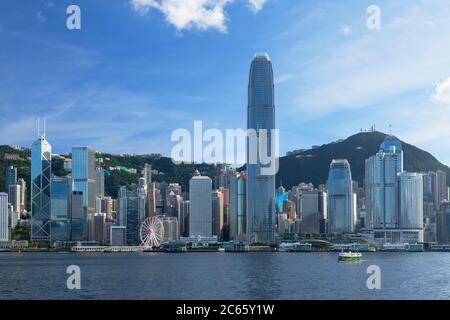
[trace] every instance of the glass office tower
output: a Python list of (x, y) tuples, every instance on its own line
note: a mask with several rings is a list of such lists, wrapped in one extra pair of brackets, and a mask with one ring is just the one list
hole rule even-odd
[(12, 185), (16, 185), (17, 183), (17, 168), (11, 166), (7, 168), (5, 172), (5, 190), (8, 190), (9, 186)]
[(51, 241), (70, 241), (70, 206), (69, 208), (71, 194), (70, 179), (61, 177), (53, 176), (51, 182)]
[(404, 166), (403, 155), (402, 144), (400, 140), (394, 136), (392, 135), (388, 135), (383, 142), (380, 147), (380, 151), (386, 153), (391, 153), (396, 155), (398, 159), (397, 164), (397, 172), (401, 172), (400, 173), (404, 171)]
[(50, 200), (51, 196), (51, 146), (42, 134), (32, 145), (31, 154), (31, 215), (32, 219), (31, 230), (31, 240), (36, 242), (43, 241), (50, 241), (51, 233), (50, 228), (51, 208), (51, 204)]
[(71, 241), (82, 241), (87, 240), (88, 236), (87, 227), (87, 214), (86, 212), (87, 208), (83, 204), (83, 193), (80, 191), (73, 191), (71, 195), (70, 207), (71, 213), (71, 224), (70, 222), (71, 228)]
[(341, 160), (333, 160), (330, 166), (328, 181), (328, 194), (329, 198), (328, 203), (329, 232), (333, 234), (352, 233), (354, 230), (354, 225), (355, 221), (354, 216), (354, 207), (353, 203), (354, 199), (353, 194), (353, 188), (350, 164), (346, 159)]
[(267, 131), (267, 146), (261, 146), (258, 141), (256, 146), (250, 144), (252, 140), (248, 138), (247, 149), (247, 239), (249, 243), (270, 243), (274, 241), (275, 233), (275, 176), (262, 174), (261, 169), (265, 167), (261, 163), (259, 159), (254, 159), (249, 151), (255, 150), (266, 149), (268, 155), (272, 155), (272, 130), (275, 129), (275, 114), (274, 85), (272, 63), (267, 54), (257, 54), (252, 61), (249, 76), (248, 97), (247, 125), (249, 130), (254, 130), (260, 134), (262, 129)]
[(83, 192), (83, 204), (87, 209), (88, 214), (95, 213), (95, 203), (97, 194), (96, 179), (95, 150), (87, 147), (74, 147), (72, 150), (72, 168), (73, 190)]
[(423, 181), (422, 174), (416, 173), (403, 172), (399, 178), (400, 194), (400, 211), (399, 220), (401, 229), (414, 229), (423, 230)]
[(380, 151), (375, 155), (366, 160), (366, 174), (365, 172), (366, 191), (367, 225), (376, 229), (395, 229), (399, 227), (399, 219), (398, 214), (399, 210), (398, 187), (398, 176), (403, 170), (403, 154), (401, 142), (396, 138), (392, 136), (388, 136), (380, 147)]

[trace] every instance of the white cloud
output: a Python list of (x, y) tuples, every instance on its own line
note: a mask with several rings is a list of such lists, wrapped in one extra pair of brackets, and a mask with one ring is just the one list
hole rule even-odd
[[(450, 64), (450, 24), (448, 20), (450, 8), (439, 1), (429, 0), (426, 5), (422, 4), (408, 7), (391, 20), (386, 20), (380, 31), (360, 30), (357, 35), (344, 42), (338, 43), (333, 42), (333, 46), (307, 61), (308, 63), (298, 65), (299, 81), (298, 86), (305, 88), (295, 101), (296, 110), (303, 112), (304, 119), (316, 118), (346, 109), (361, 108), (382, 103), (387, 100), (420, 91), (425, 92), (439, 81), (448, 77), (448, 70), (443, 67)], [(290, 56), (298, 57), (303, 47), (289, 51)], [(428, 27), (431, 21), (435, 27)]]
[(441, 103), (450, 104), (450, 77), (443, 82), (437, 84), (434, 95), (432, 97), (432, 101), (434, 102)]
[[(384, 16), (382, 29), (375, 32), (366, 29), (365, 23), (353, 24), (353, 35), (343, 40), (341, 36), (329, 39), (330, 45), (324, 45), (323, 37), (312, 37), (313, 40), (321, 39), (320, 44), (308, 39), (300, 43), (296, 42), (286, 49), (280, 66), (274, 68), (288, 69), (296, 75), (295, 79), (285, 85), (278, 96), (286, 110), (285, 121), (293, 126), (299, 124), (312, 130), (319, 124), (331, 136), (345, 137), (364, 127), (376, 124), (381, 130), (388, 131), (388, 124), (394, 125), (394, 133), (404, 140), (430, 152), (446, 164), (450, 164), (450, 91), (450, 76), (448, 67), (450, 63), (450, 23), (448, 19), (450, 7), (440, 0), (426, 0), (414, 5), (401, 6), (394, 10), (390, 7), (384, 7), (383, 12), (396, 12), (394, 17)], [(298, 33), (306, 32), (318, 21), (313, 19), (302, 26)], [(330, 23), (325, 30), (334, 30), (336, 23)], [(326, 8), (322, 17), (333, 11)], [(340, 23), (337, 28), (346, 25)]]
[(249, 0), (249, 1), (248, 5), (251, 10), (255, 13), (259, 12), (263, 7), (267, 0)]
[[(175, 26), (178, 31), (194, 29), (201, 30), (214, 29), (223, 32), (227, 32), (227, 14), (224, 8), (235, 0), (146, 0), (130, 0), (134, 9), (141, 14), (147, 14), (152, 8), (160, 11), (165, 15), (167, 22)], [(261, 10), (264, 4), (268, 0), (249, 0), (248, 6), (255, 13)]]

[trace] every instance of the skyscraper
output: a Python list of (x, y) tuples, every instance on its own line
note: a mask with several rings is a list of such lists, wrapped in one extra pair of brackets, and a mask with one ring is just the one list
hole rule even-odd
[(8, 224), (9, 226), (8, 219), (8, 194), (4, 193), (0, 193), (0, 241), (8, 241), (9, 239), (9, 231)]
[(179, 215), (178, 219), (180, 231), (180, 235), (184, 237), (188, 237), (189, 235), (189, 213), (190, 201), (186, 200), (182, 200), (180, 204), (179, 211)]
[(450, 244), (450, 202), (446, 201), (444, 201), (441, 205), (437, 215), (437, 239), (440, 244)]
[[(423, 242), (423, 183), (422, 174), (416, 173), (403, 172), (399, 177), (400, 201), (400, 206), (399, 223), (400, 227), (403, 231), (401, 242)], [(409, 232), (405, 233), (407, 229)], [(405, 238), (407, 234), (408, 239)]]
[(83, 204), (84, 199), (82, 191), (73, 191), (71, 195), (70, 207), (71, 217), (70, 223), (71, 229), (71, 241), (80, 241), (87, 240), (88, 236), (87, 219), (87, 208)]
[(105, 193), (105, 173), (103, 169), (104, 168), (96, 168), (95, 170), (95, 174), (96, 192), (96, 197), (104, 197)]
[(212, 191), (212, 180), (208, 177), (202, 176), (197, 171), (195, 176), (191, 178), (189, 192), (190, 203), (189, 214), (189, 228), (190, 236), (212, 237), (212, 199), (211, 195)]
[(31, 154), (31, 215), (32, 219), (31, 230), (31, 241), (50, 241), (50, 228), (51, 206), (50, 202), (51, 194), (51, 146), (42, 134), (32, 145)]
[[(367, 224), (375, 229), (394, 229), (399, 227), (398, 214), (399, 209), (398, 196), (398, 188), (397, 177), (402, 171), (403, 166), (402, 163), (403, 159), (401, 149), (401, 143), (398, 139), (396, 140), (392, 137), (388, 137), (386, 142), (380, 146), (380, 151), (375, 155), (366, 160), (366, 171), (365, 175), (366, 187), (366, 196)], [(391, 145), (391, 149), (384, 149), (388, 141)]]
[(237, 173), (232, 173), (229, 178), (229, 219), (230, 217), (229, 224), (229, 235), (231, 240), (235, 239), (237, 235), (237, 218), (238, 200), (237, 202), (238, 194), (238, 189), (237, 191), (239, 174)]
[(214, 190), (212, 193), (212, 223), (213, 235), (217, 235), (218, 239), (222, 239), (223, 237), (222, 230), (223, 232), (224, 222), (224, 196), (222, 192), (218, 190)]
[(18, 178), (18, 183), (20, 186), (20, 213), (24, 212), (24, 211), (26, 208), (26, 193), (27, 189), (25, 180), (21, 178), (19, 180)]
[(147, 188), (150, 188), (152, 184), (152, 167), (151, 165), (146, 163), (144, 166), (143, 172), (143, 176), (145, 179), (145, 183), (147, 184)]
[(7, 191), (10, 185), (16, 185), (17, 183), (17, 168), (11, 166), (7, 168), (5, 172), (5, 190)]
[(267, 166), (261, 164), (260, 158), (251, 155), (251, 150), (267, 150), (267, 155), (272, 155), (272, 130), (275, 129), (275, 108), (274, 85), (272, 63), (268, 54), (256, 54), (252, 62), (250, 69), (248, 89), (247, 126), (249, 130), (255, 130), (258, 137), (265, 129), (267, 133), (267, 146), (263, 146), (259, 145), (259, 139), (251, 143), (252, 139), (248, 139), (247, 145), (247, 240), (251, 243), (259, 242), (264, 243), (270, 243), (274, 241), (275, 233), (275, 175), (264, 175), (261, 169)]
[(147, 185), (146, 204), (146, 215), (147, 217), (151, 217), (156, 215), (156, 188), (155, 183), (151, 183), (150, 185)]
[(126, 226), (126, 238), (128, 244), (139, 244), (140, 240), (139, 233), (140, 226), (146, 215), (146, 201), (145, 192), (143, 187), (135, 187), (131, 190), (127, 190), (126, 187), (121, 187), (119, 191), (118, 202), (119, 209), (118, 216), (118, 226)]
[(95, 213), (95, 205), (97, 189), (96, 186), (96, 167), (95, 150), (87, 147), (74, 147), (72, 150), (72, 168), (73, 190), (76, 191), (81, 191), (83, 194), (83, 204), (87, 209), (88, 214), (92, 214)]
[(20, 200), (21, 193), (21, 189), (20, 185), (9, 185), (8, 190), (8, 199), (9, 203), (13, 206), (13, 214), (15, 215), (15, 219), (13, 220), (17, 221), (20, 217), (20, 213), (21, 203), (20, 205), (21, 198)]
[(299, 214), (301, 218), (301, 235), (318, 235), (326, 232), (326, 227), (325, 222), (327, 218), (327, 193), (323, 191), (317, 190), (311, 191), (306, 191), (301, 194), (300, 199), (300, 203)]
[(439, 169), (436, 173), (437, 178), (436, 181), (436, 208), (438, 209), (440, 206), (441, 202), (450, 200), (448, 194), (447, 177), (446, 173), (440, 170)]
[(119, 189), (118, 193), (117, 204), (117, 210), (116, 225), (126, 227), (127, 221), (127, 190), (125, 186), (121, 186)]
[(70, 202), (71, 190), (70, 179), (63, 177), (52, 176), (51, 185), (51, 241), (70, 241)]
[(246, 184), (247, 186), (247, 177), (245, 173), (241, 173), (238, 179), (237, 188), (237, 194), (238, 192), (237, 200), (238, 204), (237, 205), (237, 229), (236, 240), (242, 241), (246, 239), (247, 229), (247, 194), (246, 196), (247, 189)]
[(329, 232), (333, 234), (350, 233), (354, 232), (354, 226), (355, 218), (354, 205), (353, 203), (354, 199), (352, 187), (352, 178), (350, 165), (346, 158), (342, 160), (333, 160), (330, 166), (328, 180), (328, 208), (329, 228)]
[(404, 165), (402, 144), (400, 140), (396, 137), (392, 135), (390, 135), (385, 138), (384, 142), (380, 145), (380, 152), (395, 154), (397, 159), (396, 164), (396, 171), (400, 173), (404, 171)]

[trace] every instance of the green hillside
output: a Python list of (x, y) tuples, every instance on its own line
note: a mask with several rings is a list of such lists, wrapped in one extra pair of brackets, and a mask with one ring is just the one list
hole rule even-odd
[(134, 168), (138, 170), (138, 174), (132, 174), (125, 172), (107, 170), (105, 177), (105, 193), (115, 198), (118, 190), (121, 185), (129, 186), (137, 182), (146, 163), (151, 164), (153, 170), (157, 170), (160, 174), (153, 175), (155, 182), (179, 183), (184, 191), (188, 191), (189, 181), (192, 177), (194, 172), (198, 170), (204, 175), (206, 175), (213, 179), (215, 172), (215, 168), (213, 165), (201, 164), (203, 165), (184, 164), (176, 165), (170, 158), (140, 155), (121, 156), (108, 154), (97, 154), (98, 159), (100, 157), (104, 159), (104, 168), (121, 166), (129, 168)]
[[(121, 185), (129, 186), (138, 181), (145, 163), (152, 164), (152, 169), (156, 170), (161, 173), (154, 176), (155, 181), (159, 182), (164, 181), (168, 183), (180, 183), (183, 190), (188, 190), (189, 181), (196, 169), (199, 170), (202, 174), (210, 176), (212, 179), (215, 172), (214, 166), (210, 165), (195, 165), (187, 164), (175, 165), (170, 158), (165, 157), (143, 156), (138, 155), (128, 156), (105, 154), (98, 153), (96, 157), (105, 159), (104, 164), (105, 168), (121, 166), (123, 167), (137, 169), (138, 173), (136, 174), (120, 171), (112, 171), (106, 170), (105, 183), (105, 193), (115, 198), (118, 190)], [(22, 178), (26, 180), (28, 191), (27, 196), (29, 205), (30, 189), (30, 180), (31, 166), (30, 161), (31, 153), (30, 149), (18, 150), (9, 146), (0, 146), (0, 192), (8, 192), (5, 188), (5, 170), (10, 166), (15, 166), (18, 170), (18, 178)], [(58, 176), (63, 176), (69, 173), (63, 170), (63, 160), (59, 159), (52, 159), (52, 172)], [(14, 160), (9, 159), (14, 158)]]
[[(328, 175), (329, 166), (332, 160), (344, 158), (348, 160), (351, 166), (352, 174), (353, 179), (362, 184), (364, 179), (365, 171), (365, 160), (376, 153), (387, 135), (380, 132), (369, 132), (356, 134), (341, 142), (327, 144), (315, 149), (309, 150), (297, 155), (282, 157), (280, 160), (280, 168), (277, 178), (277, 186), (281, 181), (284, 187), (289, 188), (301, 182), (310, 182), (317, 186), (326, 182)], [(413, 172), (432, 171), (442, 170), (446, 172), (450, 179), (450, 168), (441, 163), (429, 153), (402, 141), (404, 153), (404, 164), (405, 170)]]

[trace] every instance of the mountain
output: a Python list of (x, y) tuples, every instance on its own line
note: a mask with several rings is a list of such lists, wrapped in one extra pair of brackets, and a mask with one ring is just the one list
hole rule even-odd
[[(332, 159), (347, 159), (350, 163), (352, 174), (352, 178), (362, 185), (365, 173), (365, 160), (378, 152), (381, 144), (388, 135), (380, 132), (364, 132), (351, 136), (345, 140), (320, 146), (314, 149), (308, 150), (296, 155), (287, 156), (280, 158), (280, 168), (277, 177), (277, 186), (281, 184), (288, 189), (301, 182), (310, 182), (317, 186), (326, 182), (328, 177), (328, 171)], [(447, 173), (450, 182), (450, 168), (441, 163), (429, 153), (402, 141), (404, 154), (404, 167), (406, 171), (415, 172), (422, 172), (442, 170)]]

